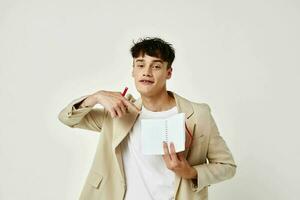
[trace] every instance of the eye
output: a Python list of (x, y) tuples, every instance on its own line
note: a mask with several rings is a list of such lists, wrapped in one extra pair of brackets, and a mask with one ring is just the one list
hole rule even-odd
[(158, 65), (155, 65), (154, 68), (158, 69), (162, 68)]
[(143, 67), (143, 65), (137, 65), (137, 67)]

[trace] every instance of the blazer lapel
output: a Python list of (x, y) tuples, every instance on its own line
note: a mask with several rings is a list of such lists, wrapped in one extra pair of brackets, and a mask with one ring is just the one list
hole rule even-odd
[[(192, 117), (193, 113), (194, 115), (194, 110), (192, 106), (190, 101), (184, 98), (173, 92), (175, 98), (178, 111), (178, 113), (185, 113), (186, 118), (186, 122), (187, 128), (190, 132), (193, 137), (194, 131), (195, 133), (196, 124)], [(182, 179), (181, 178), (181, 177), (175, 174), (174, 195), (176, 197), (179, 186)], [(188, 154), (190, 149), (189, 148), (184, 151), (184, 157), (187, 158)], [(186, 132), (186, 142), (188, 142), (192, 139), (188, 136), (187, 130)]]
[[(119, 144), (120, 144), (130, 131), (132, 129), (135, 122), (139, 115), (140, 114), (135, 111), (131, 110), (131, 108), (129, 108), (129, 113), (125, 114), (127, 115), (121, 118), (114, 118), (113, 129), (114, 135), (113, 133), (113, 137), (112, 146), (114, 150)], [(141, 103), (141, 99), (139, 99), (134, 103), (140, 110), (142, 105)]]
[[(194, 120), (192, 120), (191, 116), (193, 115), (194, 111), (192, 106), (190, 102), (186, 99), (173, 92), (175, 98), (178, 111), (178, 113), (185, 113), (186, 120), (185, 120), (187, 128), (191, 134), (192, 135), (190, 137), (186, 129), (185, 133), (186, 131), (186, 143), (192, 142), (191, 141), (191, 137), (194, 133), (196, 124), (195, 124)], [(187, 157), (189, 150), (190, 149), (186, 149), (184, 152), (185, 158)], [(167, 92), (170, 93), (170, 91)]]
[[(114, 118), (113, 129), (113, 133), (112, 148), (115, 153), (119, 166), (119, 167), (123, 181), (125, 182), (125, 177), (123, 165), (122, 154), (122, 150), (120, 145), (121, 143), (132, 129), (139, 115), (140, 114), (128, 107), (129, 111), (124, 117), (120, 118)], [(139, 99), (134, 102), (133, 103), (140, 109), (141, 109), (142, 103), (142, 101), (140, 97)]]

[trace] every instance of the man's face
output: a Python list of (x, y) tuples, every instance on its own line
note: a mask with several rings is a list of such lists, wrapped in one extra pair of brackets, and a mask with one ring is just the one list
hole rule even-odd
[(145, 53), (143, 58), (141, 54), (139, 57), (133, 59), (133, 64), (132, 77), (133, 77), (135, 81), (135, 85), (139, 93), (144, 96), (151, 96), (159, 94), (163, 91), (161, 90), (166, 90), (166, 80), (171, 78), (172, 72), (172, 68), (167, 69), (167, 65), (168, 63), (156, 57), (152, 57), (146, 54)]

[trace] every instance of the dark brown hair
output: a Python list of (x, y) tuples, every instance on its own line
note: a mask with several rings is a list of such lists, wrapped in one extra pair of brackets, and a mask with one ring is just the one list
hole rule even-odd
[(150, 56), (159, 58), (168, 63), (167, 68), (170, 68), (175, 58), (175, 51), (171, 44), (166, 42), (160, 38), (154, 37), (147, 37), (145, 38), (141, 38), (135, 43), (133, 40), (133, 45), (130, 50), (132, 57), (135, 58), (139, 57), (140, 55), (144, 56), (145, 53)]

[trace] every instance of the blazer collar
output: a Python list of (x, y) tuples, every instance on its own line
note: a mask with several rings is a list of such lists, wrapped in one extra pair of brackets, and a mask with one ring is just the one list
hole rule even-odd
[[(178, 112), (179, 113), (183, 112), (186, 113), (186, 117), (189, 118), (194, 112), (193, 108), (190, 101), (181, 96), (176, 93), (172, 91), (167, 90), (167, 93), (175, 98), (176, 105)], [(142, 100), (140, 96), (134, 103), (140, 110), (142, 106)]]

